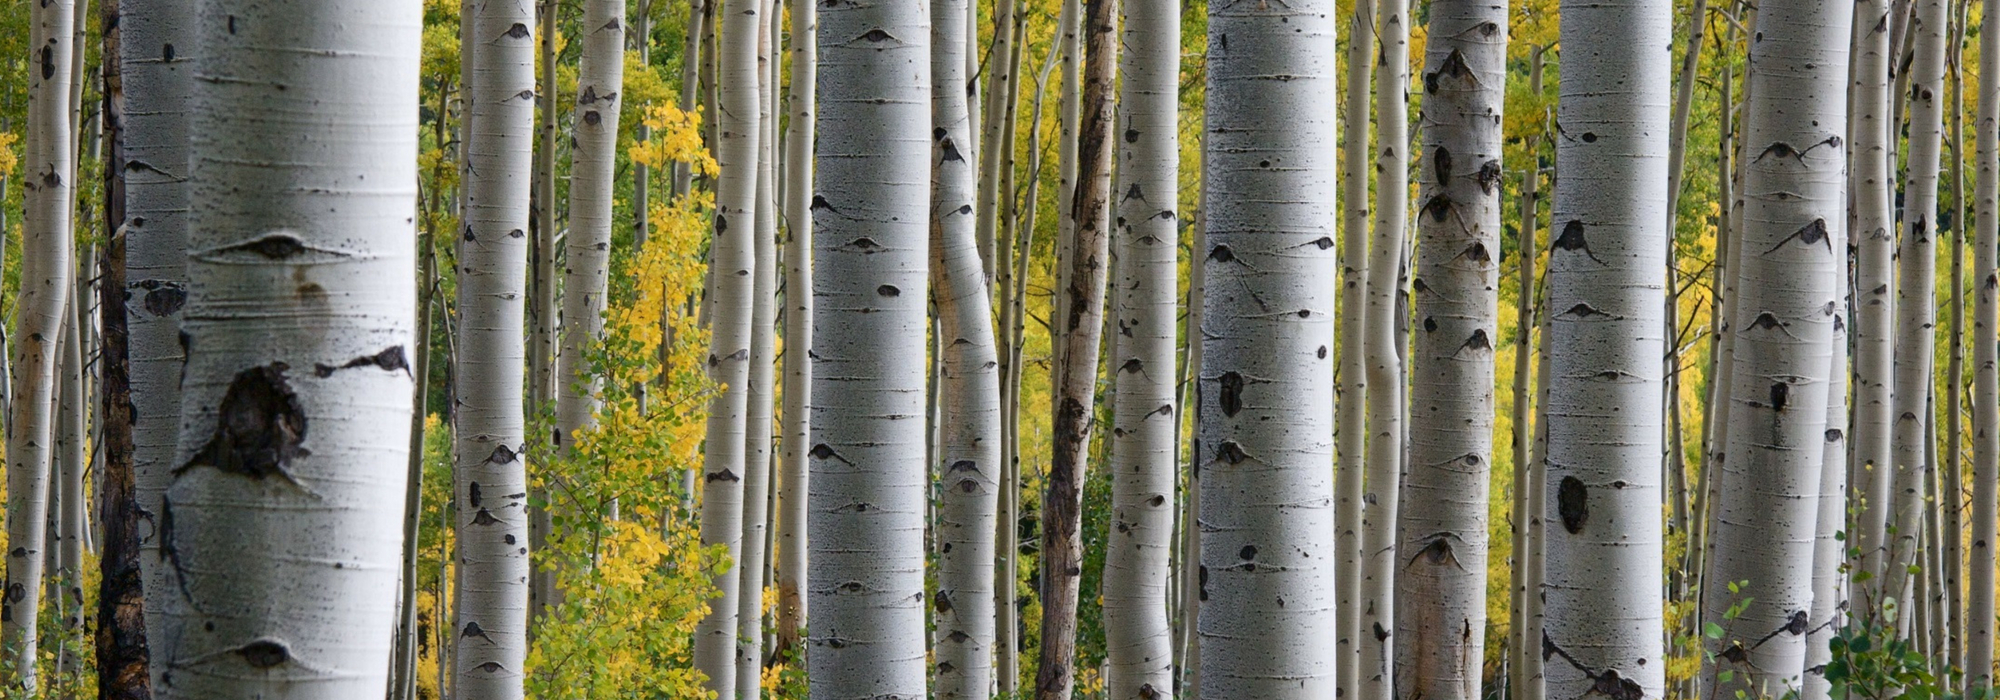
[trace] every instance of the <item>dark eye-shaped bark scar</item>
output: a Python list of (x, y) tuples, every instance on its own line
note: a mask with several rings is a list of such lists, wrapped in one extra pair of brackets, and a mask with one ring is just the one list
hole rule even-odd
[(939, 146), (941, 163), (958, 162), (964, 162), (965, 159), (953, 140), (948, 135), (940, 140)]
[(156, 317), (167, 317), (179, 312), (187, 300), (187, 294), (181, 283), (170, 281), (150, 279), (130, 284), (128, 288), (145, 290), (141, 304), (146, 311)]
[(1484, 328), (1475, 330), (1454, 352), (1454, 356), (1460, 355), (1469, 350), (1476, 356), (1493, 351), (1493, 346)]
[(1404, 568), (1408, 569), (1420, 560), (1433, 565), (1443, 565), (1447, 563), (1461, 571), (1469, 572), (1457, 558), (1452, 540), (1464, 541), (1458, 534), (1450, 532), (1436, 532), (1423, 538), (1424, 545), (1406, 561)]
[[(887, 42), (894, 42), (900, 46), (905, 43), (883, 29), (878, 27), (871, 30), (848, 42), (851, 45), (861, 42), (878, 45)], [(886, 47), (877, 46), (878, 50)]]
[(1553, 250), (1560, 251), (1580, 251), (1601, 265), (1606, 263), (1591, 250), (1585, 237), (1584, 226), (1580, 221), (1572, 220), (1565, 224), (1562, 231), (1552, 244)]
[(307, 434), (308, 422), (301, 403), (284, 376), (288, 366), (281, 362), (241, 370), (232, 380), (221, 402), (216, 418), (215, 433), (189, 461), (174, 471), (176, 477), (198, 467), (211, 467), (224, 472), (260, 481), (275, 475), (317, 499), (319, 495), (296, 480), (287, 468), (294, 459), (312, 454), (302, 444)]
[(831, 447), (824, 443), (814, 445), (807, 453), (812, 458), (821, 460), (834, 459), (839, 461), (844, 464), (853, 465), (851, 461), (839, 454)]
[(1437, 71), (1424, 74), (1423, 79), (1426, 94), (1438, 92), (1443, 77), (1457, 78), (1468, 86), (1478, 85), (1477, 76), (1471, 71), (1461, 51), (1454, 47), (1441, 63)]
[(1135, 200), (1146, 201), (1141, 184), (1134, 182), (1128, 189), (1128, 190), (1122, 198), (1121, 202), (1126, 201)]
[(295, 265), (312, 265), (345, 262), (359, 256), (355, 252), (312, 245), (289, 232), (281, 230), (204, 250), (190, 252), (190, 257), (206, 262), (221, 264), (264, 264), (279, 262)]
[(1571, 534), (1579, 534), (1587, 523), (1589, 514), (1587, 488), (1582, 481), (1573, 476), (1566, 476), (1559, 482), (1558, 495), (1558, 510), (1565, 530)]
[(413, 377), (404, 347), (396, 344), (373, 355), (357, 357), (339, 366), (323, 364), (316, 364), (315, 373), (319, 378), (326, 378), (341, 370), (366, 367), (376, 367), (386, 371), (402, 371), (408, 376)]
[(1816, 245), (1823, 245), (1832, 253), (1832, 247), (1827, 225), (1825, 218), (1817, 218), (1794, 233), (1779, 241), (1768, 250), (1766, 254), (1776, 251), (1787, 243), (1795, 239), (1810, 247)]
[(1635, 681), (1622, 677), (1616, 669), (1607, 668), (1600, 671), (1593, 671), (1579, 662), (1567, 652), (1555, 644), (1545, 631), (1542, 638), (1542, 657), (1545, 662), (1553, 658), (1560, 658), (1592, 681), (1591, 688), (1581, 697), (1588, 697), (1592, 695), (1602, 695), (1611, 700), (1644, 700), (1644, 689)]
[(1753, 159), (1753, 163), (1761, 162), (1767, 157), (1790, 158), (1803, 165), (1803, 157), (1814, 150), (1823, 146), (1839, 149), (1843, 141), (1840, 135), (1833, 135), (1821, 141), (1809, 145), (1801, 150), (1784, 141), (1777, 141), (1770, 144), (1757, 158)]
[(1773, 312), (1765, 311), (1759, 313), (1745, 330), (1776, 330), (1793, 339), (1798, 339), (1798, 336), (1790, 331), (1789, 324), (1780, 320)]
[(1566, 317), (1573, 317), (1579, 319), (1588, 319), (1600, 317), (1610, 320), (1617, 320), (1624, 317), (1602, 312), (1590, 304), (1581, 302), (1576, 304), (1569, 309), (1557, 314), (1557, 318)]

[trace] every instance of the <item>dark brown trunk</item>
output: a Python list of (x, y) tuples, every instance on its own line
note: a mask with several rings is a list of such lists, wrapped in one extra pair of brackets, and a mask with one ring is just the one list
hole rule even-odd
[(1072, 212), (1075, 236), (1062, 290), (1068, 302), (1056, 330), (1063, 346), (1052, 375), (1054, 403), (1054, 448), (1042, 515), (1042, 638), (1035, 692), (1036, 700), (1069, 700), (1073, 692), (1078, 603), (1082, 566), (1081, 493), (1089, 451), (1108, 270), (1110, 176), (1117, 48), (1115, 0), (1085, 0), (1081, 125), (1078, 134), (1078, 174)]

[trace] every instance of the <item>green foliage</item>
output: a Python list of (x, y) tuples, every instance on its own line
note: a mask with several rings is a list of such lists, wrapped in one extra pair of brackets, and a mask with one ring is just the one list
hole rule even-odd
[(1832, 685), (1832, 697), (1836, 700), (1885, 700), (1889, 698), (1906, 698), (1910, 700), (1960, 700), (1961, 677), (1955, 669), (1940, 673), (1934, 670), (1932, 660), (1918, 649), (1913, 640), (1899, 639), (1893, 624), (1875, 625), (1853, 624), (1839, 630), (1828, 643), (1833, 656), (1823, 670), (1825, 679)]

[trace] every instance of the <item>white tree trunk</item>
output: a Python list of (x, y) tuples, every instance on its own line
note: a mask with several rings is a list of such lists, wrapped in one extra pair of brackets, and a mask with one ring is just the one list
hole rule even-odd
[(1835, 304), (1829, 355), (1827, 407), (1812, 560), (1812, 604), (1807, 633), (1802, 696), (1805, 700), (1825, 700), (1830, 697), (1831, 685), (1824, 679), (1824, 667), (1832, 658), (1829, 641), (1847, 622), (1848, 603), (1847, 540), (1849, 443), (1847, 439), (1849, 359), (1847, 323), (1850, 302), (1849, 267), (1846, 226), (1829, 227), (1834, 260), (1831, 288)]
[(1718, 466), (1710, 582), (1703, 592), (1704, 620), (1724, 627), (1724, 636), (1707, 641), (1713, 660), (1703, 678), (1705, 696), (1730, 697), (1737, 691), (1770, 696), (1800, 687), (1813, 603), (1814, 564), (1827, 440), (1830, 365), (1838, 305), (1836, 249), (1845, 219), (1845, 84), (1852, 11), (1813, 0), (1772, 0), (1759, 6), (1759, 41), (1752, 42), (1744, 139), (1752, 158), (1745, 164), (1743, 220), (1738, 263), (1733, 380), (1726, 395), (1732, 406), (1727, 462)]
[[(86, 368), (81, 329), (89, 322), (87, 283), (74, 284), (67, 307), (69, 322), (64, 328), (60, 353), (60, 379), (57, 423), (54, 438), (57, 449), (51, 520), (55, 565), (49, 594), (55, 596), (59, 627), (55, 685), (65, 700), (77, 697), (77, 675), (83, 668), (78, 655), (84, 639), (84, 584), (80, 578), (85, 540), (85, 513), (86, 432), (85, 409), (87, 401), (85, 382)], [(88, 280), (88, 275), (80, 272), (79, 279)]]
[[(975, 9), (967, 0), (934, 0), (931, 4), (931, 192), (929, 209), (931, 278), (939, 322), (941, 430), (936, 466), (940, 471), (936, 536), (938, 599), (932, 602), (937, 699), (982, 699), (990, 697), (993, 680), (995, 549), (1001, 429), (998, 363), (986, 270), (992, 261), (991, 214), (974, 214), (978, 172), (970, 147), (973, 136), (967, 96), (966, 57), (977, 37), (969, 35), (965, 17)], [(990, 224), (981, 237), (980, 223)]]
[(1851, 238), (1856, 248), (1855, 294), (1854, 431), (1854, 469), (1866, 477), (1854, 485), (1858, 499), (1854, 545), (1862, 555), (1858, 570), (1872, 573), (1872, 580), (1857, 585), (1857, 607), (1865, 612), (1878, 608), (1883, 600), (1873, 593), (1881, 588), (1891, 496), (1892, 361), (1895, 299), (1891, 292), (1894, 276), (1895, 237), (1892, 204), (1897, 140), (1889, 120), (1889, 0), (1860, 0), (1855, 6), (1854, 28), (1864, 35), (1853, 43), (1851, 137), (1854, 223)]
[(1501, 119), (1506, 72), (1508, 5), (1487, 0), (1438, 0), (1432, 4), (1422, 88), (1425, 96), (1415, 305), (1417, 321), (1410, 396), (1413, 423), (1397, 533), (1396, 598), (1414, 604), (1396, 607), (1396, 690), (1401, 697), (1441, 700), (1475, 700), (1480, 696), (1485, 634), (1467, 632), (1485, 630), (1495, 344), (1497, 340), (1501, 197), (1503, 186)]
[(1366, 287), (1364, 345), (1368, 440), (1366, 457), (1358, 631), (1359, 639), (1358, 700), (1390, 700), (1395, 694), (1395, 642), (1389, 641), (1395, 625), (1394, 583), (1399, 566), (1396, 537), (1405, 434), (1403, 349), (1398, 327), (1408, 220), (1409, 116), (1409, 0), (1380, 0), (1378, 7), (1375, 107), (1377, 135), (1375, 152), (1376, 196)]
[(414, 381), (409, 364), (415, 321), (415, 214), (421, 7), (408, 3), (359, 0), (279, 3), (215, 0), (201, 3), (199, 76), (192, 109), (189, 299), (183, 324), (188, 350), (178, 454), (157, 520), (161, 555), (181, 578), (170, 608), (173, 657), (152, 659), (172, 672), (155, 697), (339, 699), (380, 696), (386, 686), (395, 619), (398, 562)]
[[(1972, 345), (1975, 370), (1973, 392), (1973, 486), (1968, 579), (1966, 653), (1962, 668), (1967, 669), (1966, 694), (1973, 697), (1992, 687), (1995, 623), (1995, 553), (1996, 525), (2000, 523), (2000, 337), (1996, 337), (1996, 295), (2000, 295), (2000, 81), (1978, 82), (1977, 165), (1974, 259), (1975, 298)], [(2000, 75), (2000, 31), (1980, 32), (1980, 76)], [(1985, 4), (1985, 28), (2000, 27), (2000, 3)]]
[(1345, 67), (1346, 91), (1343, 97), (1341, 168), (1341, 285), (1337, 340), (1339, 385), (1336, 412), (1337, 481), (1336, 486), (1336, 551), (1337, 687), (1340, 698), (1358, 696), (1361, 657), (1360, 596), (1362, 560), (1361, 536), (1364, 520), (1364, 475), (1367, 439), (1366, 289), (1369, 263), (1368, 246), (1370, 207), (1369, 191), (1372, 58), (1375, 52), (1374, 17), (1375, 0), (1355, 0), (1353, 17), (1347, 24), (1349, 38)]
[(589, 0), (583, 5), (582, 47), (573, 124), (569, 198), (569, 231), (564, 244), (562, 311), (555, 383), (556, 447), (565, 455), (572, 448), (575, 434), (594, 426), (601, 381), (589, 362), (590, 354), (602, 336), (613, 221), (613, 195), (623, 81), (625, 0)]
[[(1919, 0), (1916, 7), (1909, 115), (1908, 181), (1903, 194), (1902, 233), (1897, 251), (1896, 328), (1893, 393), (1893, 508), (1886, 543), (1889, 549), (1880, 592), (1885, 603), (1900, 593), (1911, 578), (1908, 568), (1923, 561), (1916, 556), (1926, 508), (1926, 481), (1932, 477), (1928, 455), (1930, 414), (1927, 410), (1934, 362), (1936, 245), (1939, 178), (1943, 129), (1943, 95), (1947, 0)], [(1905, 629), (1911, 621), (1910, 610), (1898, 608), (1897, 626)]]
[(759, 58), (760, 92), (755, 227), (752, 249), (755, 263), (752, 272), (750, 358), (747, 387), (743, 497), (743, 525), (738, 606), (737, 697), (741, 700), (756, 700), (760, 697), (763, 654), (763, 594), (766, 567), (775, 385), (776, 324), (778, 281), (776, 176), (775, 101), (774, 44), (783, 9), (771, 1), (760, 25)]
[(1206, 225), (1202, 344), (1195, 463), (1200, 471), (1200, 698), (1285, 700), (1332, 697), (1335, 691), (1336, 655), (1334, 517), (1331, 463), (1334, 391), (1332, 347), (1341, 212), (1338, 207), (1338, 123), (1327, 106), (1335, 104), (1340, 54), (1334, 39), (1340, 22), (1331, 2), (1210, 4), (1203, 190)]
[[(120, 226), (126, 246), (126, 316), (132, 416), (134, 496), (143, 523), (138, 527), (148, 646), (153, 659), (174, 658), (169, 641), (179, 637), (161, 613), (178, 587), (161, 551), (157, 519), (177, 442), (183, 350), (178, 338), (180, 313), (186, 301), (186, 248), (188, 217), (188, 125), (196, 48), (193, 3), (160, 3), (124, 0), (120, 8), (120, 76), (126, 101), (122, 170), (125, 181), (125, 219)], [(149, 664), (152, 687), (162, 687), (165, 664)]]
[(1667, 185), (1665, 135), (1669, 120), (1672, 2), (1645, 0), (1619, 4), (1566, 0), (1561, 5), (1563, 55), (1556, 178), (1548, 277), (1550, 325), (1544, 351), (1550, 359), (1545, 416), (1548, 437), (1544, 517), (1558, 526), (1545, 529), (1543, 655), (1548, 697), (1576, 698), (1595, 692), (1623, 700), (1665, 695), (1660, 565), (1663, 552), (1660, 480), (1663, 332)]
[(9, 688), (20, 687), (32, 691), (36, 686), (37, 619), (41, 601), (52, 454), (49, 437), (53, 428), (59, 347), (72, 271), (71, 193), (75, 151), (69, 116), (74, 16), (73, 0), (49, 0), (30, 7), (31, 45), (42, 47), (30, 60), (26, 137), (20, 164), (25, 187), (22, 259), (11, 350), (11, 390), (7, 444), (7, 556), (5, 602), (0, 604), (0, 643), (14, 665), (6, 681)]
[(697, 630), (693, 659), (695, 667), (707, 676), (707, 687), (722, 699), (735, 698), (740, 595), (743, 546), (750, 367), (752, 350), (758, 162), (762, 128), (760, 121), (761, 83), (758, 55), (764, 29), (763, 4), (757, 0), (723, 0), (718, 51), (719, 85), (717, 160), (720, 166), (710, 258), (711, 349), (707, 365), (710, 379), (718, 388), (710, 402), (701, 489), (700, 532), (704, 546), (723, 546), (730, 562), (713, 576), (718, 593)]
[(1175, 371), (1178, 287), (1178, 125), (1181, 11), (1177, 0), (1131, 0), (1124, 4), (1119, 163), (1113, 248), (1115, 272), (1113, 310), (1117, 331), (1111, 363), (1114, 385), (1111, 448), (1112, 522), (1106, 545), (1102, 597), (1106, 651), (1105, 697), (1112, 700), (1170, 700), (1173, 696), (1173, 633), (1169, 613), (1172, 576), (1168, 563), (1173, 540), (1179, 412)]
[(810, 365), (807, 350), (811, 347), (813, 306), (811, 263), (814, 108), (816, 60), (816, 4), (810, 0), (790, 0), (792, 72), (787, 108), (791, 113), (785, 137), (783, 213), (788, 238), (785, 247), (784, 385), (781, 430), (783, 450), (779, 462), (775, 549), (778, 597), (777, 628), (778, 652), (794, 654), (793, 662), (802, 657), (803, 649), (797, 647), (806, 622), (804, 591), (807, 581), (808, 460), (809, 408), (811, 402)]
[(460, 240), (459, 327), (454, 373), (456, 399), (455, 500), (459, 568), (465, 584), (457, 587), (453, 687), (464, 698), (521, 698), (528, 633), (529, 522), (527, 454), (522, 393), (525, 352), (523, 323), (527, 284), (532, 146), (535, 112), (535, 15), (529, 0), (479, 0), (473, 22), (474, 83), (469, 88), (472, 129), (468, 149), (467, 200)]
[(814, 325), (810, 448), (812, 492), (808, 518), (810, 629), (808, 675), (814, 700), (835, 700), (858, 697), (914, 700), (926, 694), (924, 520), (928, 481), (924, 455), (925, 350), (930, 97), (929, 15), (926, 2), (844, 3), (820, 7), (818, 91), (830, 97), (820, 114), (813, 204)]

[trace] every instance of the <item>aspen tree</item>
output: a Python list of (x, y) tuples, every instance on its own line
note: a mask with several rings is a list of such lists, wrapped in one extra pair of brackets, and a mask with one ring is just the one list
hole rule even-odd
[(1885, 0), (1858, 0), (1853, 23), (1856, 31), (1850, 92), (1854, 105), (1851, 124), (1854, 223), (1851, 238), (1856, 249), (1855, 292), (1854, 430), (1853, 467), (1859, 477), (1854, 485), (1858, 498), (1855, 546), (1863, 556), (1856, 569), (1870, 573), (1871, 579), (1857, 584), (1857, 605), (1866, 612), (1877, 608), (1884, 600), (1876, 594), (1883, 580), (1883, 555), (1887, 552), (1886, 530), (1891, 502), (1891, 444), (1895, 298), (1891, 293), (1895, 247), (1893, 193), (1896, 154), (1894, 128), (1889, 119), (1889, 2)]
[(813, 214), (809, 209), (812, 197), (816, 48), (816, 4), (808, 0), (789, 0), (792, 76), (786, 105), (790, 115), (784, 139), (783, 217), (787, 236), (784, 251), (784, 338), (786, 350), (783, 355), (784, 392), (781, 419), (782, 450), (778, 467), (774, 553), (778, 603), (774, 654), (798, 661), (804, 650), (799, 646), (807, 618), (803, 591), (807, 581), (807, 539), (809, 407), (811, 403), (811, 375), (807, 349), (811, 348), (813, 307), (811, 260)]
[[(1996, 336), (1996, 294), (2000, 294), (2000, 188), (2000, 81), (1982, 80), (1978, 83), (1978, 115), (1976, 143), (1977, 177), (1975, 203), (1973, 350), (1973, 477), (1971, 528), (1966, 606), (1966, 695), (1971, 698), (1992, 689), (1995, 622), (1994, 595), (1996, 521), (2000, 521), (2000, 336)], [(2000, 76), (2000, 32), (1993, 29), (2000, 26), (2000, 3), (1984, 5), (1984, 28), (1980, 34), (1980, 76)]]
[(812, 487), (808, 518), (810, 635), (807, 662), (811, 698), (818, 700), (870, 697), (920, 698), (926, 694), (924, 523), (927, 485), (922, 423), (912, 417), (924, 416), (926, 296), (930, 153), (930, 47), (927, 3), (917, 0), (869, 4), (843, 3), (819, 7), (817, 91), (824, 96), (814, 148), (816, 164), (812, 205), (814, 299), (810, 471)]
[[(413, 387), (409, 356), (415, 322), (415, 215), (421, 8), (410, 3), (349, 0), (280, 3), (213, 0), (201, 3), (190, 153), (189, 298), (182, 323), (188, 349), (179, 446), (157, 521), (161, 552), (180, 580), (170, 606), (173, 656), (152, 660), (170, 670), (156, 697), (341, 699), (381, 695), (388, 679)], [(507, 675), (519, 667), (479, 672)]]
[(535, 56), (534, 7), (526, 0), (479, 0), (473, 21), (473, 84), (468, 87), (473, 128), (468, 138), (465, 225), (459, 237), (459, 331), (453, 376), (459, 404), (455, 412), (458, 569), (465, 582), (456, 593), (453, 688), (468, 697), (522, 698), (527, 646), (527, 578), (532, 571), (527, 542), (530, 521), (522, 381), (525, 361), (523, 318), (529, 254), (529, 196), (535, 111)]
[(693, 660), (717, 698), (736, 698), (738, 680), (756, 684), (758, 679), (736, 679), (740, 595), (758, 595), (741, 590), (743, 554), (748, 419), (754, 320), (756, 210), (759, 206), (757, 187), (761, 133), (759, 44), (765, 24), (759, 0), (724, 0), (720, 16), (721, 32), (717, 53), (719, 93), (717, 158), (720, 168), (710, 249), (709, 304), (713, 305), (708, 375), (719, 388), (710, 401), (701, 485), (700, 536), (704, 546), (723, 546), (731, 562), (713, 575), (718, 593), (696, 631)]
[(1653, 0), (1616, 4), (1566, 0), (1561, 4), (1563, 66), (1557, 122), (1557, 169), (1548, 278), (1549, 288), (1545, 416), (1547, 427), (1545, 517), (1559, 526), (1545, 529), (1543, 655), (1548, 697), (1575, 698), (1597, 691), (1617, 698), (1663, 697), (1665, 678), (1659, 568), (1662, 554), (1660, 474), (1664, 289), (1667, 191), (1665, 145), (1656, 137), (1669, 127), (1672, 2)]
[(1209, 4), (1203, 191), (1206, 230), (1202, 260), (1204, 280), (1197, 446), (1193, 458), (1200, 474), (1200, 697), (1284, 700), (1333, 697), (1337, 663), (1332, 543), (1326, 536), (1334, 530), (1331, 436), (1333, 428), (1333, 313), (1341, 220), (1336, 143), (1339, 125), (1325, 106), (1337, 98), (1338, 22), (1332, 2)]
[[(122, 158), (125, 216), (122, 223), (127, 301), (124, 314), (129, 355), (133, 489), (135, 514), (158, 516), (177, 438), (183, 351), (178, 339), (180, 314), (186, 302), (185, 254), (188, 217), (188, 112), (193, 90), (193, 58), (201, 54), (195, 41), (194, 3), (155, 3), (126, 0), (119, 3), (120, 72), (126, 104)], [(153, 659), (172, 658), (170, 642), (174, 637), (160, 613), (169, 603), (163, 598), (178, 587), (170, 581), (174, 571), (161, 554), (157, 528), (141, 525), (139, 562), (145, 598), (147, 641)], [(164, 664), (149, 664), (151, 682), (157, 686)]]
[(776, 198), (776, 96), (775, 50), (782, 11), (777, 2), (767, 2), (768, 13), (761, 24), (758, 51), (760, 87), (755, 227), (752, 249), (755, 262), (752, 275), (750, 363), (747, 382), (742, 546), (739, 566), (740, 586), (737, 616), (736, 689), (739, 700), (757, 700), (762, 692), (764, 583), (769, 551), (767, 545), (771, 481), (778, 283), (778, 214)]
[(612, 234), (613, 195), (623, 80), (625, 0), (587, 0), (583, 8), (581, 40), (583, 45), (573, 124), (569, 197), (569, 232), (564, 241), (562, 320), (559, 330), (560, 351), (556, 359), (556, 445), (564, 454), (572, 447), (575, 434), (594, 426), (600, 386), (589, 362), (593, 346), (601, 339)]
[(1123, 5), (1122, 78), (1116, 226), (1114, 230), (1116, 339), (1111, 362), (1114, 385), (1111, 449), (1112, 517), (1105, 553), (1102, 599), (1107, 657), (1106, 697), (1118, 700), (1165, 700), (1172, 697), (1173, 637), (1169, 609), (1179, 413), (1175, 398), (1175, 355), (1178, 263), (1178, 89), (1181, 12), (1175, 0), (1128, 0)]
[(1368, 264), (1370, 134), (1370, 62), (1374, 53), (1374, 0), (1355, 0), (1353, 16), (1348, 24), (1349, 41), (1345, 58), (1346, 91), (1343, 96), (1341, 168), (1342, 190), (1341, 249), (1342, 281), (1338, 319), (1339, 384), (1336, 411), (1337, 480), (1336, 485), (1336, 605), (1338, 665), (1336, 679), (1340, 697), (1355, 697), (1359, 691), (1361, 630), (1360, 621), (1364, 479), (1367, 438), (1366, 305)]
[[(1917, 562), (1917, 546), (1922, 530), (1925, 498), (1931, 465), (1927, 457), (1929, 415), (1927, 409), (1934, 362), (1931, 354), (1935, 339), (1935, 240), (1938, 209), (1937, 195), (1943, 131), (1942, 89), (1946, 46), (1946, 0), (1918, 0), (1913, 22), (1915, 59), (1910, 68), (1908, 182), (1903, 196), (1902, 233), (1897, 252), (1896, 332), (1893, 403), (1893, 509), (1886, 541), (1889, 551), (1879, 594), (1884, 603), (1898, 598), (1911, 578), (1908, 568)], [(1898, 605), (1896, 619), (1899, 629), (1909, 624), (1911, 611)]]
[(1751, 156), (1744, 173), (1744, 228), (1741, 232), (1733, 382), (1728, 389), (1732, 409), (1727, 462), (1718, 466), (1710, 583), (1703, 591), (1704, 620), (1723, 626), (1726, 634), (1708, 641), (1712, 661), (1703, 677), (1704, 694), (1725, 697), (1741, 691), (1760, 696), (1800, 687), (1813, 600), (1813, 574), (1829, 416), (1830, 368), (1838, 302), (1836, 257), (1844, 254), (1844, 169), (1845, 81), (1852, 11), (1810, 0), (1763, 3), (1759, 9), (1758, 41), (1752, 41), (1744, 139)]
[(931, 4), (931, 116), (930, 275), (938, 319), (938, 339), (942, 369), (938, 386), (942, 424), (937, 453), (939, 516), (935, 527), (938, 588), (932, 605), (937, 699), (986, 699), (991, 694), (994, 632), (994, 574), (1001, 432), (999, 368), (987, 271), (993, 263), (991, 229), (980, 231), (980, 223), (991, 223), (991, 215), (975, 214), (974, 200), (980, 197), (978, 163), (970, 148), (974, 133), (966, 87), (970, 78), (965, 61), (976, 40), (964, 19), (975, 10), (968, 0), (934, 0)]
[(1359, 637), (1358, 700), (1389, 700), (1394, 694), (1395, 644), (1389, 640), (1396, 625), (1394, 592), (1395, 572), (1399, 569), (1396, 538), (1405, 435), (1403, 346), (1398, 328), (1408, 216), (1409, 113), (1409, 0), (1379, 0), (1376, 36), (1380, 42), (1375, 67), (1375, 116), (1378, 133), (1375, 147), (1376, 201), (1369, 251), (1365, 308), (1366, 402), (1368, 439), (1366, 458), (1359, 609)]
[(72, 267), (71, 195), (75, 153), (68, 115), (74, 20), (74, 0), (50, 0), (30, 7), (31, 46), (38, 46), (29, 74), (26, 138), (19, 166), (24, 175), (21, 288), (14, 302), (7, 446), (7, 528), (6, 599), (0, 606), (0, 644), (12, 665), (5, 680), (9, 688), (36, 690), (37, 622), (44, 569), (48, 486), (54, 457), (48, 438), (53, 425), (58, 352)]
[(1396, 689), (1403, 697), (1473, 700), (1479, 697), (1485, 634), (1466, 634), (1486, 627), (1487, 504), (1492, 458), (1494, 358), (1497, 334), (1502, 166), (1501, 118), (1506, 70), (1508, 5), (1487, 0), (1439, 0), (1431, 5), (1425, 70), (1422, 77), (1424, 130), (1419, 199), (1415, 308), (1417, 318), (1410, 397), (1413, 422), (1397, 532), (1396, 598), (1413, 604), (1395, 608)]

